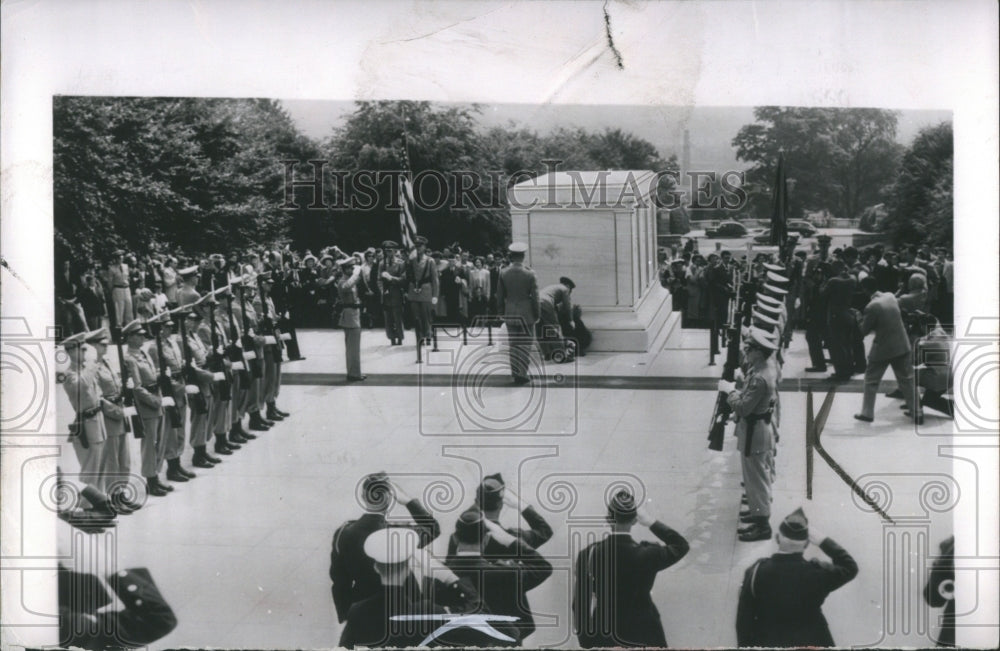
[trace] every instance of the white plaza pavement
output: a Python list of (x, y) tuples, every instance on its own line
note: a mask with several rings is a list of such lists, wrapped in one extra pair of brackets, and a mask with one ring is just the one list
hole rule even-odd
[[(553, 577), (530, 594), (538, 629), (525, 646), (576, 647), (569, 619), (570, 569), (580, 533), (600, 530), (604, 495), (615, 486), (630, 485), (649, 500), (652, 513), (684, 535), (692, 546), (687, 558), (660, 574), (653, 593), (671, 647), (734, 646), (736, 601), (745, 567), (774, 551), (774, 542), (741, 543), (736, 540), (740, 474), (734, 438), (728, 435), (723, 453), (707, 450), (706, 434), (715, 390), (574, 387), (570, 382), (521, 388), (490, 385), (472, 393), (445, 385), (421, 386), (412, 346), (386, 347), (379, 331), (368, 331), (363, 340), (363, 366), (371, 384), (302, 384), (282, 387), (278, 405), (293, 415), (215, 467), (163, 498), (150, 497), (141, 511), (120, 519), (115, 537), (119, 567), (147, 566), (178, 615), (178, 629), (151, 647), (320, 648), (336, 646), (340, 633), (332, 603), (328, 573), (332, 532), (340, 523), (361, 513), (354, 494), (364, 474), (384, 469), (435, 513), (444, 530), (433, 549), (442, 554), (459, 512), (469, 505), (482, 475), (497, 472), (553, 525), (554, 537), (539, 549), (554, 565)], [(919, 594), (938, 542), (952, 533), (951, 505), (973, 494), (950, 481), (952, 459), (939, 454), (938, 446), (947, 442), (951, 423), (929, 412), (926, 426), (917, 431), (902, 418), (897, 402), (879, 397), (874, 425), (853, 421), (862, 397), (855, 389), (837, 395), (822, 438), (826, 449), (847, 473), (869, 486), (896, 521), (890, 525), (853, 497), (850, 489), (817, 455), (812, 500), (806, 498), (804, 425), (806, 392), (781, 393), (782, 422), (771, 526), (801, 505), (814, 528), (840, 542), (859, 561), (860, 575), (828, 598), (824, 608), (837, 645), (926, 646), (940, 611), (927, 611)], [(708, 367), (703, 333), (676, 328), (664, 350), (648, 355), (592, 354), (578, 361), (579, 374), (601, 378), (625, 376), (718, 377), (722, 366)], [(341, 332), (300, 332), (305, 361), (286, 365), (285, 373), (343, 374)], [(534, 432), (500, 433), (484, 431), (485, 418), (501, 421), (506, 418), (538, 417)], [(797, 333), (784, 377), (801, 376), (804, 342)], [(66, 446), (62, 467), (72, 472), (76, 464)], [(517, 515), (507, 508), (500, 519), (515, 525)], [(652, 539), (647, 529), (636, 527), (636, 538)], [(138, 444), (133, 441), (133, 465), (138, 468)], [(816, 393), (817, 410), (825, 393)]]

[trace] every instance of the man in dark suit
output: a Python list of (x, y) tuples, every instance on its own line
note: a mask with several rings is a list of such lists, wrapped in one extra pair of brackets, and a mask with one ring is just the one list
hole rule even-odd
[[(858, 567), (851, 555), (830, 538), (809, 534), (808, 522), (802, 510), (798, 509), (783, 520), (775, 537), (779, 551), (769, 558), (760, 559), (746, 571), (740, 593), (736, 625), (738, 646), (743, 647), (803, 647), (834, 646), (834, 641), (820, 607), (830, 593), (852, 580), (858, 574)], [(831, 558), (832, 564), (803, 558), (803, 552), (811, 541)]]
[(509, 338), (509, 351), (511, 371), (514, 385), (522, 385), (530, 383), (531, 379), (528, 374), (528, 369), (535, 325), (540, 317), (539, 293), (536, 275), (524, 262), (527, 244), (516, 242), (509, 246), (511, 265), (501, 271), (497, 289), (498, 310), (505, 320)]
[(825, 337), (835, 371), (830, 379), (841, 381), (849, 380), (854, 372), (854, 363), (851, 344), (852, 322), (854, 318), (851, 311), (851, 306), (857, 282), (849, 273), (845, 263), (835, 259), (831, 264), (831, 270), (834, 275), (825, 282), (820, 291), (821, 296), (827, 307), (827, 326)]
[(394, 241), (388, 240), (382, 243), (384, 256), (382, 260), (376, 262), (376, 276), (382, 302), (386, 335), (392, 345), (402, 345), (404, 335), (403, 314), (406, 266), (398, 253), (398, 246)]
[[(366, 512), (361, 518), (344, 523), (334, 534), (331, 557), (330, 577), (333, 583), (332, 594), (339, 621), (344, 622), (352, 605), (378, 592), (380, 584), (378, 575), (370, 559), (364, 552), (365, 539), (374, 532), (388, 527), (413, 529), (419, 537), (419, 547), (425, 547), (440, 535), (440, 525), (418, 500), (410, 497), (382, 471), (368, 476), (362, 484), (362, 499)], [(403, 503), (413, 519), (413, 524), (391, 523), (387, 522), (387, 514), (396, 500)]]
[(544, 355), (549, 358), (554, 351), (563, 348), (563, 337), (566, 336), (560, 324), (567, 323), (573, 327), (573, 307), (571, 297), (575, 284), (569, 277), (561, 277), (558, 283), (543, 288), (539, 293), (540, 315), (537, 332), (540, 347)]
[(868, 355), (868, 363), (865, 373), (865, 384), (862, 411), (854, 416), (858, 420), (871, 423), (874, 418), (874, 405), (880, 382), (887, 368), (891, 365), (908, 410), (906, 415), (915, 419), (918, 424), (923, 423), (923, 414), (918, 400), (914, 408), (915, 387), (911, 349), (897, 300), (892, 294), (878, 292), (874, 276), (867, 276), (862, 281), (862, 287), (872, 298), (865, 308), (861, 328), (863, 335), (874, 332), (875, 337)]
[(415, 329), (418, 342), (429, 343), (431, 338), (431, 326), (433, 322), (433, 309), (439, 299), (440, 289), (438, 271), (434, 260), (426, 254), (427, 240), (423, 235), (415, 238), (416, 250), (415, 255), (407, 261), (406, 268), (408, 287), (407, 299), (411, 304), (415, 321)]
[[(552, 565), (532, 547), (484, 516), (478, 509), (469, 509), (459, 517), (453, 539), (455, 550), (447, 556), (446, 565), (460, 577), (468, 580), (481, 596), (490, 613), (519, 618), (511, 624), (518, 632), (517, 639), (521, 642), (536, 629), (526, 593), (543, 583), (552, 573)], [(503, 552), (490, 551), (498, 548)]]
[[(636, 506), (634, 498), (628, 491), (622, 490), (615, 495), (608, 506), (607, 520), (611, 526), (611, 535), (599, 542), (590, 545), (578, 554), (575, 564), (573, 602), (574, 628), (582, 648), (605, 647), (666, 647), (667, 643), (659, 613), (651, 598), (650, 592), (658, 572), (673, 565), (687, 554), (689, 546), (684, 537), (658, 520), (654, 520)], [(629, 533), (636, 522), (648, 527), (663, 543), (635, 542)]]
[[(500, 473), (485, 476), (477, 491), (475, 501), (469, 510), (481, 511), (485, 519), (500, 526), (500, 514), (504, 505), (517, 509), (519, 505), (519, 497), (507, 487)], [(528, 525), (527, 529), (520, 527), (503, 528), (506, 532), (536, 549), (547, 542), (553, 536), (553, 530), (543, 517), (529, 504), (525, 504), (521, 514)], [(448, 554), (454, 554), (457, 548), (456, 539), (453, 535), (449, 541)], [(485, 551), (502, 555), (505, 551), (488, 544)]]

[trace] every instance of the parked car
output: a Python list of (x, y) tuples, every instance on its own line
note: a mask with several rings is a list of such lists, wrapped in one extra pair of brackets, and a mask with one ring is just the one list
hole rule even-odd
[(757, 244), (770, 244), (771, 229), (766, 229), (761, 232), (753, 237), (753, 242)]
[(789, 233), (796, 232), (802, 237), (811, 237), (817, 234), (818, 230), (810, 223), (806, 221), (801, 221), (797, 220), (788, 222), (787, 229)]
[(706, 236), (710, 238), (737, 238), (747, 236), (748, 230), (743, 224), (733, 221), (723, 222), (715, 229), (705, 229)]

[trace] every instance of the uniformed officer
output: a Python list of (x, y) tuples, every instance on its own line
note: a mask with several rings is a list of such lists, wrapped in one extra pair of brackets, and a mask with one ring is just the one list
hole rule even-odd
[[(485, 476), (476, 493), (475, 501), (470, 510), (481, 511), (485, 519), (502, 527), (500, 520), (500, 515), (505, 504), (516, 510), (521, 506), (519, 496), (511, 489), (507, 487), (500, 473)], [(504, 528), (506, 532), (520, 539), (533, 548), (537, 549), (551, 539), (553, 531), (550, 525), (530, 504), (525, 503), (521, 514), (529, 528), (516, 527)], [(449, 542), (448, 554), (453, 554), (456, 550), (454, 537)], [(488, 545), (487, 552), (502, 554), (504, 549), (495, 549)]]
[(404, 336), (403, 310), (406, 276), (406, 266), (398, 251), (398, 245), (393, 241), (387, 240), (382, 243), (384, 258), (377, 263), (378, 267), (377, 279), (381, 295), (386, 335), (392, 345), (402, 345)]
[(569, 277), (561, 277), (558, 283), (547, 286), (539, 291), (540, 317), (536, 334), (543, 354), (548, 359), (554, 351), (562, 349), (564, 333), (561, 328), (561, 323), (568, 323), (572, 325), (573, 317), (572, 292), (576, 285)]
[(115, 317), (114, 325), (119, 328), (133, 319), (132, 293), (129, 282), (129, 269), (124, 260), (124, 251), (118, 250), (113, 253), (112, 261), (109, 267), (109, 276), (111, 288), (111, 294)]
[(192, 466), (208, 469), (221, 462), (220, 458), (210, 455), (207, 451), (207, 443), (210, 431), (210, 416), (215, 398), (213, 388), (213, 373), (208, 370), (208, 360), (209, 350), (197, 333), (203, 318), (196, 306), (184, 314), (186, 338), (185, 342), (191, 362), (188, 380), (197, 386), (204, 399), (205, 411), (201, 411), (191, 408), (190, 413), (190, 435), (191, 445), (194, 450)]
[(146, 481), (148, 494), (156, 496), (163, 496), (172, 491), (174, 487), (162, 483), (158, 476), (164, 459), (166, 438), (164, 431), (164, 422), (162, 404), (155, 367), (143, 347), (147, 331), (142, 322), (135, 320), (125, 326), (122, 333), (126, 338), (127, 348), (124, 355), (127, 375), (132, 378), (134, 386), (133, 391), (138, 415), (142, 419), (144, 435), (141, 444), (141, 472)]
[(425, 237), (417, 235), (414, 240), (416, 246), (415, 253), (406, 263), (406, 278), (408, 287), (406, 299), (410, 302), (414, 317), (415, 325), (415, 331), (418, 343), (429, 344), (431, 339), (431, 329), (433, 321), (433, 311), (438, 302), (440, 291), (438, 269), (433, 259), (427, 255), (427, 247), (428, 241)]
[(827, 321), (827, 307), (821, 293), (821, 288), (830, 275), (830, 264), (829, 249), (832, 238), (828, 235), (822, 234), (816, 237), (819, 247), (819, 252), (809, 256), (805, 262), (804, 283), (804, 294), (806, 329), (806, 336), (811, 363), (805, 372), (826, 372), (826, 361), (824, 349), (824, 337)]
[[(348, 611), (339, 646), (350, 648), (357, 646), (378, 647), (402, 647), (425, 646), (449, 633), (453, 628), (445, 617), (434, 617), (447, 614), (446, 606), (456, 613), (473, 613), (481, 610), (481, 601), (474, 588), (420, 549), (421, 539), (418, 533), (408, 529), (382, 528), (368, 535), (363, 543), (363, 552), (377, 574), (379, 582), (374, 594), (353, 604)], [(422, 576), (415, 576), (418, 570)], [(463, 646), (470, 646), (466, 640)]]
[[(61, 345), (70, 361), (69, 367), (60, 375), (62, 385), (75, 413), (74, 421), (69, 425), (70, 435), (69, 439), (80, 466), (79, 480), (84, 484), (83, 495), (91, 504), (95, 512), (110, 518), (115, 516), (115, 505), (110, 503), (104, 490), (105, 482), (104, 449), (106, 433), (102, 408), (104, 401), (97, 377), (93, 368), (85, 364), (86, 348), (84, 344), (88, 332), (82, 332), (63, 339)], [(120, 513), (132, 512), (127, 507), (119, 507)]]
[(103, 446), (104, 491), (113, 502), (132, 510), (138, 510), (142, 506), (127, 497), (131, 467), (129, 439), (125, 431), (125, 416), (123, 400), (123, 387), (120, 374), (114, 371), (106, 357), (110, 334), (104, 327), (86, 334), (86, 343), (92, 346), (96, 353), (94, 369), (103, 399), (101, 403), (107, 437)]
[[(426, 547), (440, 535), (440, 526), (431, 513), (426, 510), (418, 499), (412, 498), (383, 472), (368, 475), (363, 481), (361, 499), (365, 512), (359, 519), (349, 521), (339, 527), (334, 534), (331, 555), (330, 577), (332, 582), (332, 595), (339, 622), (345, 620), (352, 605), (377, 593), (379, 584), (377, 573), (370, 559), (364, 552), (363, 547), (371, 533), (388, 527), (414, 530), (419, 538), (417, 547)], [(409, 513), (413, 522), (407, 525), (395, 521), (391, 526), (387, 521), (387, 515), (396, 501), (403, 504)]]
[(219, 321), (218, 301), (214, 292), (209, 292), (195, 305), (201, 312), (202, 319), (196, 330), (197, 335), (208, 352), (207, 369), (213, 372), (212, 398), (208, 418), (208, 427), (215, 439), (214, 450), (217, 454), (230, 455), (236, 450), (241, 449), (241, 445), (228, 439), (232, 398), (231, 375), (231, 363), (223, 354), (227, 343), (224, 329)]
[(771, 529), (769, 525), (774, 442), (772, 416), (777, 384), (773, 366), (767, 362), (778, 346), (776, 340), (758, 328), (751, 328), (748, 337), (744, 338), (745, 378), (737, 384), (720, 380), (719, 390), (729, 392), (728, 401), (735, 419), (744, 485), (749, 513), (743, 518), (750, 526), (739, 531), (739, 541), (748, 542), (768, 539), (771, 535)]
[(248, 410), (252, 379), (249, 365), (243, 345), (242, 313), (239, 307), (239, 292), (242, 291), (243, 276), (229, 276), (227, 288), (224, 294), (225, 305), (223, 309), (227, 326), (226, 332), (229, 339), (227, 354), (235, 356), (230, 358), (233, 367), (232, 402), (228, 439), (242, 445), (258, 437), (242, 427), (242, 420)]
[(252, 276), (244, 275), (239, 283), (233, 283), (233, 290), (239, 300), (234, 302), (233, 310), (238, 314), (237, 321), (239, 325), (246, 324), (245, 345), (243, 351), (246, 362), (250, 364), (248, 371), (252, 371), (256, 364), (260, 375), (249, 372), (245, 378), (247, 385), (247, 390), (241, 405), (237, 422), (242, 436), (251, 440), (257, 436), (243, 430), (242, 425), (242, 416), (246, 413), (250, 414), (248, 428), (252, 431), (267, 431), (274, 422), (264, 420), (260, 412), (263, 404), (262, 395), (264, 347), (264, 337), (259, 334), (260, 326), (258, 314), (254, 307), (253, 296)]
[(494, 522), (484, 517), (479, 509), (469, 509), (460, 516), (453, 535), (455, 551), (447, 557), (446, 564), (456, 575), (469, 581), (480, 595), (489, 611), (494, 614), (518, 617), (513, 626), (518, 632), (517, 639), (521, 642), (536, 629), (526, 593), (541, 584), (552, 575), (552, 565), (532, 547)]
[[(614, 495), (608, 504), (607, 522), (611, 525), (611, 535), (586, 547), (576, 556), (572, 605), (575, 631), (581, 647), (666, 647), (667, 643), (660, 616), (650, 594), (657, 573), (681, 560), (689, 550), (688, 542), (681, 534), (648, 515), (644, 509), (637, 507), (633, 495), (624, 489)], [(630, 531), (637, 522), (648, 528), (663, 544), (633, 541)]]
[(525, 243), (515, 242), (508, 247), (511, 264), (501, 271), (497, 292), (498, 309), (505, 321), (509, 338), (509, 351), (511, 371), (514, 385), (524, 385), (530, 383), (531, 379), (527, 373), (534, 336), (535, 325), (540, 317), (540, 308), (537, 278), (534, 272), (523, 264), (528, 247)]
[[(737, 639), (739, 647), (827, 647), (835, 644), (820, 607), (830, 593), (852, 580), (858, 574), (858, 566), (849, 553), (828, 537), (810, 534), (806, 517), (801, 508), (785, 518), (775, 536), (779, 551), (769, 558), (760, 559), (746, 571), (740, 593), (736, 624)], [(832, 563), (804, 559), (803, 552), (811, 541), (830, 557)]]
[(283, 346), (280, 329), (277, 327), (278, 315), (269, 292), (274, 282), (273, 272), (258, 273), (258, 293), (253, 300), (253, 307), (258, 317), (264, 339), (264, 374), (261, 385), (260, 394), (261, 408), (267, 406), (262, 420), (270, 425), (289, 416), (289, 413), (277, 408), (276, 400), (280, 391), (282, 350)]
[(167, 463), (167, 479), (173, 482), (183, 483), (196, 477), (195, 473), (189, 471), (180, 464), (187, 436), (186, 430), (187, 418), (187, 403), (183, 377), (183, 354), (174, 336), (174, 323), (168, 315), (159, 319), (159, 329), (156, 335), (159, 340), (158, 345), (150, 346), (147, 351), (155, 369), (160, 367), (159, 350), (163, 352), (163, 362), (172, 385), (175, 406), (180, 416), (179, 426), (174, 427), (169, 417), (165, 417), (163, 426), (164, 446), (164, 457)]
[(198, 277), (198, 265), (194, 265), (178, 270), (178, 275), (181, 277), (182, 285), (177, 292), (177, 299), (180, 306), (190, 305), (196, 303), (201, 299), (201, 295), (197, 289)]
[(342, 275), (336, 284), (341, 312), (338, 324), (344, 331), (345, 339), (345, 353), (347, 381), (354, 382), (366, 380), (366, 376), (361, 373), (360, 347), (361, 339), (361, 313), (362, 305), (359, 293), (359, 287), (363, 276), (361, 267), (354, 256), (349, 256), (339, 262)]

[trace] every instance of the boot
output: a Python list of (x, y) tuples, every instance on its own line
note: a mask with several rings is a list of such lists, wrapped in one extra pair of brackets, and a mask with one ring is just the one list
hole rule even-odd
[(124, 514), (131, 513), (131, 510), (123, 509), (120, 511), (116, 510), (105, 494), (93, 487), (89, 486), (85, 486), (81, 492), (82, 496), (90, 502), (91, 506), (89, 512), (99, 517), (110, 519), (114, 519), (119, 513)]
[(213, 468), (215, 464), (211, 461), (209, 459), (205, 450), (205, 446), (195, 446), (195, 452), (192, 459), (192, 466), (200, 468)]
[(222, 434), (215, 434), (216, 440), (214, 447), (214, 451), (218, 454), (225, 455), (232, 455), (233, 451), (227, 442)]
[(242, 421), (241, 419), (235, 422), (233, 426), (238, 433), (243, 439), (250, 440), (254, 440), (258, 438), (256, 435), (252, 434), (245, 429), (242, 425)]
[(274, 421), (280, 421), (284, 419), (284, 416), (278, 413), (273, 403), (268, 403), (266, 413), (266, 419)]
[(142, 508), (142, 504), (130, 500), (126, 495), (126, 488), (119, 487), (112, 493), (109, 496), (113, 508), (117, 510), (122, 506), (130, 512), (134, 512)]
[(179, 459), (168, 459), (167, 462), (168, 468), (166, 478), (172, 482), (183, 483), (189, 481), (188, 477), (181, 471), (180, 466)]
[(251, 412), (249, 422), (249, 429), (253, 431), (267, 431), (270, 427), (261, 416), (259, 410), (254, 412)]
[(196, 474), (183, 467), (182, 463), (180, 458), (177, 458), (177, 467), (181, 474), (185, 475), (189, 480), (196, 477)]
[(227, 437), (227, 434), (223, 433), (217, 436), (221, 437), (227, 447), (234, 451), (241, 449), (242, 445), (236, 441), (233, 440)]
[(275, 403), (271, 403), (268, 407), (269, 411), (272, 410), (279, 416), (286, 418), (290, 416), (290, 413), (277, 408)]
[(771, 539), (772, 533), (767, 516), (756, 517), (754, 522), (749, 527), (738, 532), (738, 539), (742, 542), (751, 542)]
[(152, 477), (146, 478), (147, 486), (147, 494), (154, 496), (166, 496), (169, 491), (159, 483), (158, 477)]
[(234, 423), (229, 431), (228, 440), (229, 441), (236, 444), (244, 444), (249, 442), (249, 439), (242, 436), (239, 430)]

